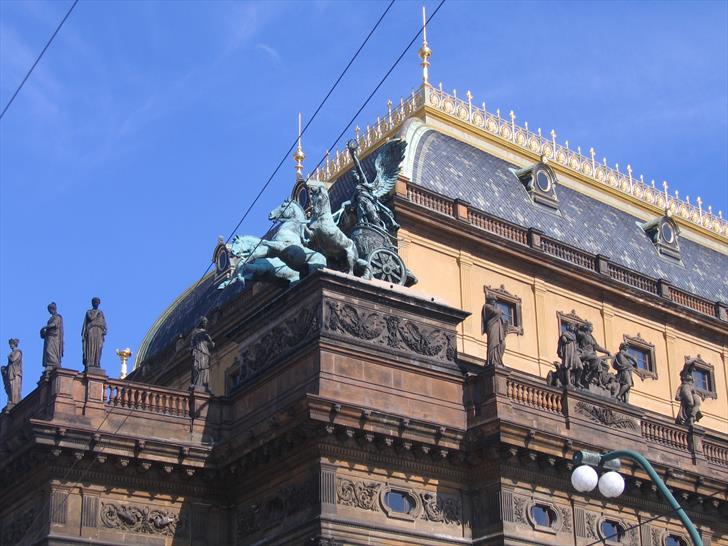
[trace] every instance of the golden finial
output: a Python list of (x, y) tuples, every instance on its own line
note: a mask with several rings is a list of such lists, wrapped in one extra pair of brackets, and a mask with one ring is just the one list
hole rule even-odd
[(116, 349), (116, 353), (119, 358), (121, 362), (120, 379), (126, 378), (127, 374), (127, 360), (131, 357), (132, 353), (131, 348), (127, 348), (123, 349)]
[(429, 85), (429, 73), (428, 68), (430, 64), (429, 59), (432, 53), (432, 52), (427, 43), (426, 28), (426, 15), (425, 6), (422, 6), (422, 12), (423, 38), (422, 45), (419, 51), (419, 55), (422, 60), (421, 64), (422, 70), (423, 85)]
[(302, 149), (301, 140), (301, 114), (299, 111), (298, 116), (298, 143), (296, 151), (293, 156), (296, 163), (295, 169), (297, 179), (302, 179), (302, 174), (303, 165), (302, 163), (305, 158), (305, 155)]

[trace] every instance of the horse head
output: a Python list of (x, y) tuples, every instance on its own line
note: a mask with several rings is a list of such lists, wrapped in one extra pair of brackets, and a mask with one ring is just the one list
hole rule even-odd
[(306, 221), (306, 216), (304, 211), (298, 202), (287, 198), (282, 204), (271, 211), (268, 218), (272, 221), (280, 221), (284, 222), (287, 220), (296, 220), (304, 222)]
[(259, 243), (260, 239), (250, 236), (244, 236), (236, 235), (233, 239), (231, 245), (231, 253), (236, 257), (245, 259), (249, 257)]
[(315, 216), (327, 215), (331, 214), (330, 202), (326, 186), (323, 182), (316, 180), (311, 180), (307, 182), (307, 186), (311, 200), (313, 212)]

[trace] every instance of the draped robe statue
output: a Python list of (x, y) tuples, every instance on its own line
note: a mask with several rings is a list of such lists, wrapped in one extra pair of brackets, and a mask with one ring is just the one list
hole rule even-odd
[(8, 356), (8, 365), (2, 367), (2, 376), (4, 385), (8, 399), (8, 406), (16, 404), (21, 400), (22, 372), (22, 353), (18, 348), (19, 340), (11, 337), (9, 344), (11, 352)]
[(487, 351), (486, 366), (503, 366), (503, 355), (505, 351), (506, 324), (503, 318), (501, 309), (496, 305), (497, 299), (492, 295), (488, 295), (486, 299), (486, 303), (483, 309), (483, 329), (487, 339)]
[(702, 398), (694, 384), (694, 380), (692, 373), (695, 367), (695, 359), (689, 359), (685, 364), (683, 369), (680, 374), (681, 383), (676, 392), (675, 400), (680, 402), (680, 410), (675, 420), (676, 424), (692, 426), (702, 418), (701, 406)]
[(632, 370), (637, 367), (637, 362), (628, 352), (629, 345), (625, 343), (619, 345), (619, 351), (615, 356), (611, 366), (617, 371), (617, 380), (619, 384), (619, 390), (616, 395), (617, 399), (628, 404), (629, 398), (629, 392), (634, 383), (632, 375)]
[(46, 374), (55, 368), (60, 367), (64, 351), (64, 343), (63, 320), (61, 315), (57, 311), (57, 307), (55, 303), (48, 304), (48, 310), (51, 315), (46, 326), (41, 329), (40, 334), (41, 338), (44, 339), (43, 356), (42, 362), (45, 369)]
[(569, 323), (564, 331), (559, 338), (557, 350), (557, 355), (561, 358), (562, 385), (580, 385), (583, 368), (582, 363), (579, 357), (575, 330), (575, 326)]
[(193, 357), (192, 379), (191, 383), (193, 387), (204, 387), (205, 391), (209, 392), (209, 373), (211, 353), (215, 345), (211, 337), (206, 330), (208, 322), (207, 317), (202, 317), (197, 326), (191, 334), (190, 339)]
[(86, 312), (82, 329), (83, 355), (83, 363), (86, 369), (90, 367), (100, 367), (100, 360), (105, 336), (107, 332), (107, 326), (103, 312), (99, 308), (101, 300), (95, 296), (92, 300), (92, 308)]

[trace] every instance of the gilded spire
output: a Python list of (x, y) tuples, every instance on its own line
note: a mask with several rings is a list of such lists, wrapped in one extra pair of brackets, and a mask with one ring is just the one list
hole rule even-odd
[(298, 143), (297, 148), (294, 154), (293, 153), (293, 158), (296, 163), (295, 169), (296, 171), (296, 179), (302, 179), (303, 162), (305, 155), (302, 149), (301, 140), (301, 114), (299, 111), (298, 116)]
[(419, 51), (419, 55), (422, 60), (421, 64), (422, 68), (423, 85), (429, 85), (429, 77), (428, 68), (430, 64), (429, 59), (432, 53), (431, 49), (428, 47), (426, 33), (426, 15), (425, 8), (423, 5), (422, 9), (423, 31), (423, 38), (422, 45)]
[(127, 375), (127, 363), (128, 359), (132, 356), (132, 352), (130, 348), (123, 349), (116, 349), (116, 353), (120, 360), (121, 364), (120, 375), (120, 379), (125, 379)]

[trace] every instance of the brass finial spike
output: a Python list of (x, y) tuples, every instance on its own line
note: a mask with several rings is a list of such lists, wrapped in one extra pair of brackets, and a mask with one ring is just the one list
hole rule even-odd
[(528, 121), (524, 122), (524, 127), (527, 133), (529, 131), (528, 122), (526, 122)]
[(470, 90), (467, 90), (466, 94), (466, 98), (467, 98), (469, 103), (473, 102), (472, 101), (473, 96)]
[(293, 158), (296, 163), (295, 167), (297, 180), (298, 179), (302, 178), (303, 160), (305, 159), (305, 155), (302, 149), (301, 138), (301, 114), (299, 111), (298, 116), (298, 143), (297, 148), (293, 156)]
[(550, 136), (554, 139), (556, 138), (557, 134), (555, 130), (553, 128), (550, 133)]
[(432, 53), (431, 49), (428, 46), (426, 32), (426, 21), (427, 23), (425, 6), (422, 6), (422, 20), (423, 38), (422, 45), (419, 51), (419, 55), (421, 59), (423, 85), (429, 85), (429, 66), (430, 64), (429, 59)]
[(120, 358), (121, 366), (120, 375), (120, 379), (125, 379), (128, 373), (127, 366), (128, 359), (132, 356), (132, 352), (130, 348), (123, 349), (116, 349), (116, 355)]
[(540, 127), (537, 130), (538, 136), (541, 137), (542, 137), (542, 131)]

